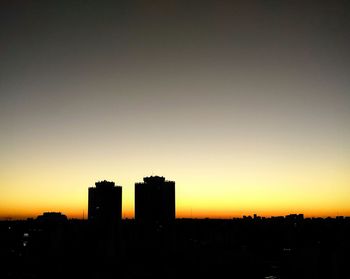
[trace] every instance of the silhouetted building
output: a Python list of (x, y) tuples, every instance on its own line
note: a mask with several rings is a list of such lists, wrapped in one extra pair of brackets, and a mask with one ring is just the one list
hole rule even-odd
[(91, 244), (91, 249), (93, 249), (95, 256), (103, 262), (115, 257), (120, 253), (120, 246), (122, 210), (122, 186), (115, 186), (115, 182), (104, 181), (96, 182), (94, 187), (89, 187), (88, 214), (88, 220), (92, 226), (93, 238)]
[[(51, 257), (63, 257), (64, 253), (64, 246), (66, 235), (66, 229), (69, 224), (66, 216), (59, 212), (46, 212), (36, 218), (37, 224), (39, 226), (42, 239), (41, 247), (40, 252), (48, 258)], [(22, 243), (30, 247), (31, 243), (29, 239), (29, 233), (23, 236), (27, 239)]]
[(41, 215), (37, 216), (37, 221), (46, 222), (63, 222), (67, 221), (67, 216), (62, 214), (63, 213), (57, 212), (45, 212)]
[(115, 183), (104, 180), (105, 181), (96, 182), (95, 185), (97, 187), (90, 187), (88, 191), (88, 220), (95, 223), (111, 223), (121, 221), (122, 215), (122, 186), (115, 186)]
[(304, 215), (302, 214), (290, 214), (286, 216), (285, 219), (291, 221), (302, 221), (304, 219)]
[(144, 183), (135, 183), (135, 220), (139, 222), (148, 223), (166, 223), (175, 220), (175, 181), (166, 181), (164, 177), (156, 176), (150, 176), (143, 179)]

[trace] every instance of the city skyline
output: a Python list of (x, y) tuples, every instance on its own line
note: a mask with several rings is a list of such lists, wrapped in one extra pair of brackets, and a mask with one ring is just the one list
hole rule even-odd
[[(143, 178), (143, 182), (135, 182), (134, 209), (134, 219), (140, 225), (167, 225), (171, 224), (177, 219), (191, 219), (194, 217), (186, 218), (176, 217), (176, 210), (175, 205), (176, 201), (175, 194), (175, 181), (167, 180), (162, 176), (153, 175)], [(114, 181), (96, 181), (94, 186), (88, 188), (88, 213), (86, 219), (84, 213), (82, 218), (71, 218), (71, 220), (88, 220), (92, 225), (100, 228), (105, 227), (103, 230), (110, 230), (114, 226), (120, 226), (123, 214), (122, 209), (122, 185), (116, 185)], [(68, 220), (67, 216), (61, 212), (51, 211), (47, 211), (40, 215), (36, 216), (36, 220), (53, 222), (59, 222)], [(268, 216), (272, 218), (283, 218), (300, 220), (304, 220), (304, 214), (300, 213), (293, 213), (281, 216)], [(255, 213), (252, 215), (244, 215), (239, 217), (247, 220), (249, 219), (260, 220), (265, 217)], [(335, 219), (344, 220), (343, 218), (350, 218), (350, 216), (343, 216), (337, 215)], [(28, 216), (27, 221), (34, 220)], [(227, 218), (215, 218), (218, 219), (229, 219)], [(193, 219), (202, 219), (196, 217)], [(6, 219), (9, 221), (12, 219)]]
[(70, 218), (81, 218), (88, 213), (86, 188), (96, 181), (109, 180), (123, 186), (123, 217), (134, 217), (134, 183), (146, 175), (163, 175), (176, 181), (176, 217), (211, 218), (228, 218), (250, 215), (272, 216), (299, 213), (309, 216), (350, 216), (350, 113), (349, 4), (345, 1), (221, 1), (160, 1), (128, 3), (65, 1), (58, 3), (7, 1), (0, 4), (0, 39), (2, 43), (0, 54), (0, 219), (34, 217), (46, 211), (61, 211)]
[[(278, 214), (257, 214), (257, 211), (251, 210), (245, 211), (241, 211), (241, 214), (233, 213), (226, 215), (193, 215), (193, 210), (191, 207), (191, 212), (187, 214), (177, 214), (175, 192), (175, 181), (165, 180), (165, 177), (151, 174), (153, 175), (143, 178), (143, 182), (135, 182), (133, 202), (134, 206), (134, 210), (125, 212), (123, 210), (124, 206), (122, 196), (123, 185), (116, 185), (114, 181), (100, 180), (94, 183), (95, 186), (88, 187), (87, 204), (87, 210), (83, 209), (82, 215), (73, 215), (53, 209), (36, 210), (37, 213), (24, 216), (6, 216), (1, 219), (6, 220), (16, 220), (25, 219), (42, 216), (38, 213), (51, 214), (59, 214), (70, 215), (69, 217), (73, 219), (87, 219), (92, 221), (97, 217), (102, 220), (109, 220), (114, 218), (121, 219), (135, 219), (135, 214), (138, 207), (139, 216), (136, 220), (144, 222), (164, 222), (160, 220), (174, 220), (174, 218), (190, 218), (199, 219), (203, 218), (226, 219), (248, 217), (274, 217), (300, 215), (307, 217), (334, 217), (345, 216), (338, 213), (334, 215), (327, 214), (321, 215), (304, 214), (304, 212), (293, 210), (289, 212), (281, 212)], [(138, 194), (135, 192), (138, 187)], [(164, 219), (163, 215), (168, 216)], [(103, 209), (99, 214), (99, 210)]]

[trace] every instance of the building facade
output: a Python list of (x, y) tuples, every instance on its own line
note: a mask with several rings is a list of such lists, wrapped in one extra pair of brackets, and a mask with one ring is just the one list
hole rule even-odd
[(164, 177), (156, 176), (151, 176), (143, 178), (143, 182), (135, 183), (135, 221), (143, 223), (166, 223), (171, 222), (175, 220), (175, 181), (167, 181)]
[(122, 186), (115, 186), (115, 183), (104, 180), (105, 181), (96, 182), (94, 187), (90, 187), (88, 191), (88, 220), (95, 223), (107, 224), (109, 223), (120, 222), (122, 218)]

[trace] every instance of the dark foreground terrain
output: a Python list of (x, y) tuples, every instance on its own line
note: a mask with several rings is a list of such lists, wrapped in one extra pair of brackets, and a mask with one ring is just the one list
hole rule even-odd
[(24, 221), (0, 221), (0, 259), (1, 263), (0, 278), (263, 278), (267, 279), (288, 278), (335, 278), (343, 279), (350, 278), (350, 218), (337, 217), (323, 219), (319, 218), (305, 219), (300, 215), (291, 215), (286, 217), (264, 218), (259, 217), (227, 220), (199, 219), (178, 219), (172, 224), (139, 224), (132, 220), (124, 220), (116, 226), (92, 224), (85, 220), (68, 220), (64, 218), (41, 218)]

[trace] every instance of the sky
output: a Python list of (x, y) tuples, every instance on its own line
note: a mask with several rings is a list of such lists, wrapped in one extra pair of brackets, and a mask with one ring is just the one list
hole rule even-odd
[(19, 218), (34, 217), (45, 211), (60, 211), (72, 218), (87, 217), (87, 189), (97, 181), (107, 179), (123, 186), (123, 217), (134, 217), (134, 183), (141, 181), (144, 176), (160, 175), (176, 182), (176, 217), (210, 218), (229, 218), (256, 213), (265, 216), (303, 213), (307, 216), (323, 216), (350, 215), (350, 67), (349, 50), (350, 4), (346, 1), (170, 1), (1, 1), (0, 13), (0, 218)]

